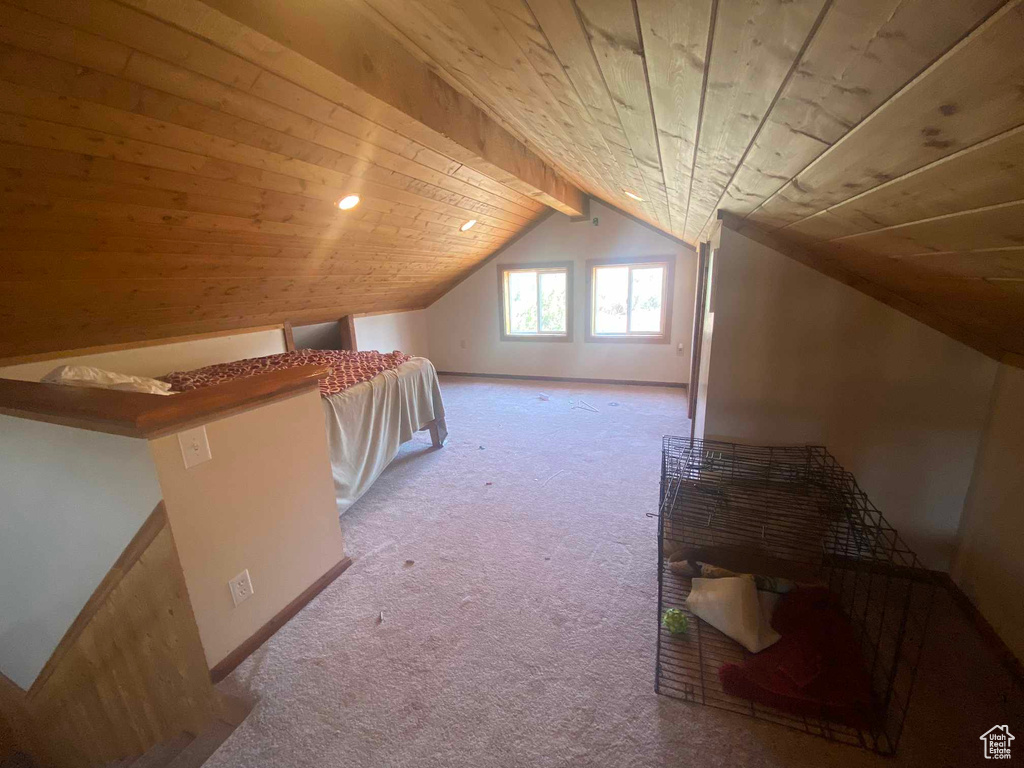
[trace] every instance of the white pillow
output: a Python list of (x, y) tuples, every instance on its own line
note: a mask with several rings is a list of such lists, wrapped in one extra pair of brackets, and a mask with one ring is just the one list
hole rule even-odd
[(52, 383), (73, 386), (102, 388), (162, 395), (172, 395), (170, 384), (152, 378), (122, 374), (88, 366), (66, 365), (55, 368), (40, 380), (45, 383)]
[(691, 612), (739, 643), (752, 653), (757, 653), (778, 641), (781, 636), (770, 627), (770, 619), (778, 596), (768, 592), (759, 594), (754, 579), (749, 576), (718, 578), (694, 578), (686, 604)]

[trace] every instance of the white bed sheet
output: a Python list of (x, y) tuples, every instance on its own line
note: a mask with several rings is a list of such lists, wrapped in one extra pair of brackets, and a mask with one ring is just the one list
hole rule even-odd
[(361, 497), (396, 455), (401, 445), (431, 422), (437, 422), (441, 444), (447, 437), (443, 406), (436, 369), (427, 358), (414, 357), (394, 370), (384, 371), (369, 381), (358, 384), (340, 393), (322, 399), (339, 515), (344, 512)]

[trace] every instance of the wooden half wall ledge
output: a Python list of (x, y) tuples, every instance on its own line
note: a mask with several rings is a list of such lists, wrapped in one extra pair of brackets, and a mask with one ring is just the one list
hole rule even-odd
[(250, 637), (218, 663), (210, 671), (211, 680), (216, 684), (223, 680), (247, 658), (256, 651), (307, 604), (336, 579), (353, 563), (352, 559), (346, 556), (315, 581)]
[(154, 438), (224, 417), (317, 387), (318, 381), (329, 373), (329, 366), (310, 365), (266, 373), (201, 389), (165, 396), (115, 390), (0, 379), (0, 414), (95, 431), (137, 438)]

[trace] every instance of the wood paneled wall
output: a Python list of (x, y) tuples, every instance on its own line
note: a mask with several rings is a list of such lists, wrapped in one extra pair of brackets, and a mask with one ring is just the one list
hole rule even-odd
[(22, 745), (43, 764), (69, 768), (104, 765), (113, 760), (140, 755), (152, 746), (186, 731), (199, 735), (220, 711), (220, 697), (213, 687), (168, 522), (161, 503), (94, 594), (28, 692), (23, 691), (6, 678), (0, 675), (0, 709), (12, 724)]

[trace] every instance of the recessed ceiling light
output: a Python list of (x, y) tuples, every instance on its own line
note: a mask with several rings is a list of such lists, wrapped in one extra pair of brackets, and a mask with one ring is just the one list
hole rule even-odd
[(352, 194), (343, 198), (337, 203), (337, 207), (342, 210), (349, 210), (355, 207), (360, 201), (360, 196)]
[(460, 231), (464, 232), (470, 229), (477, 224), (477, 220), (471, 219), (460, 226)]
[(631, 198), (637, 201), (643, 202), (643, 198), (631, 192), (627, 191), (624, 190), (626, 195)]

